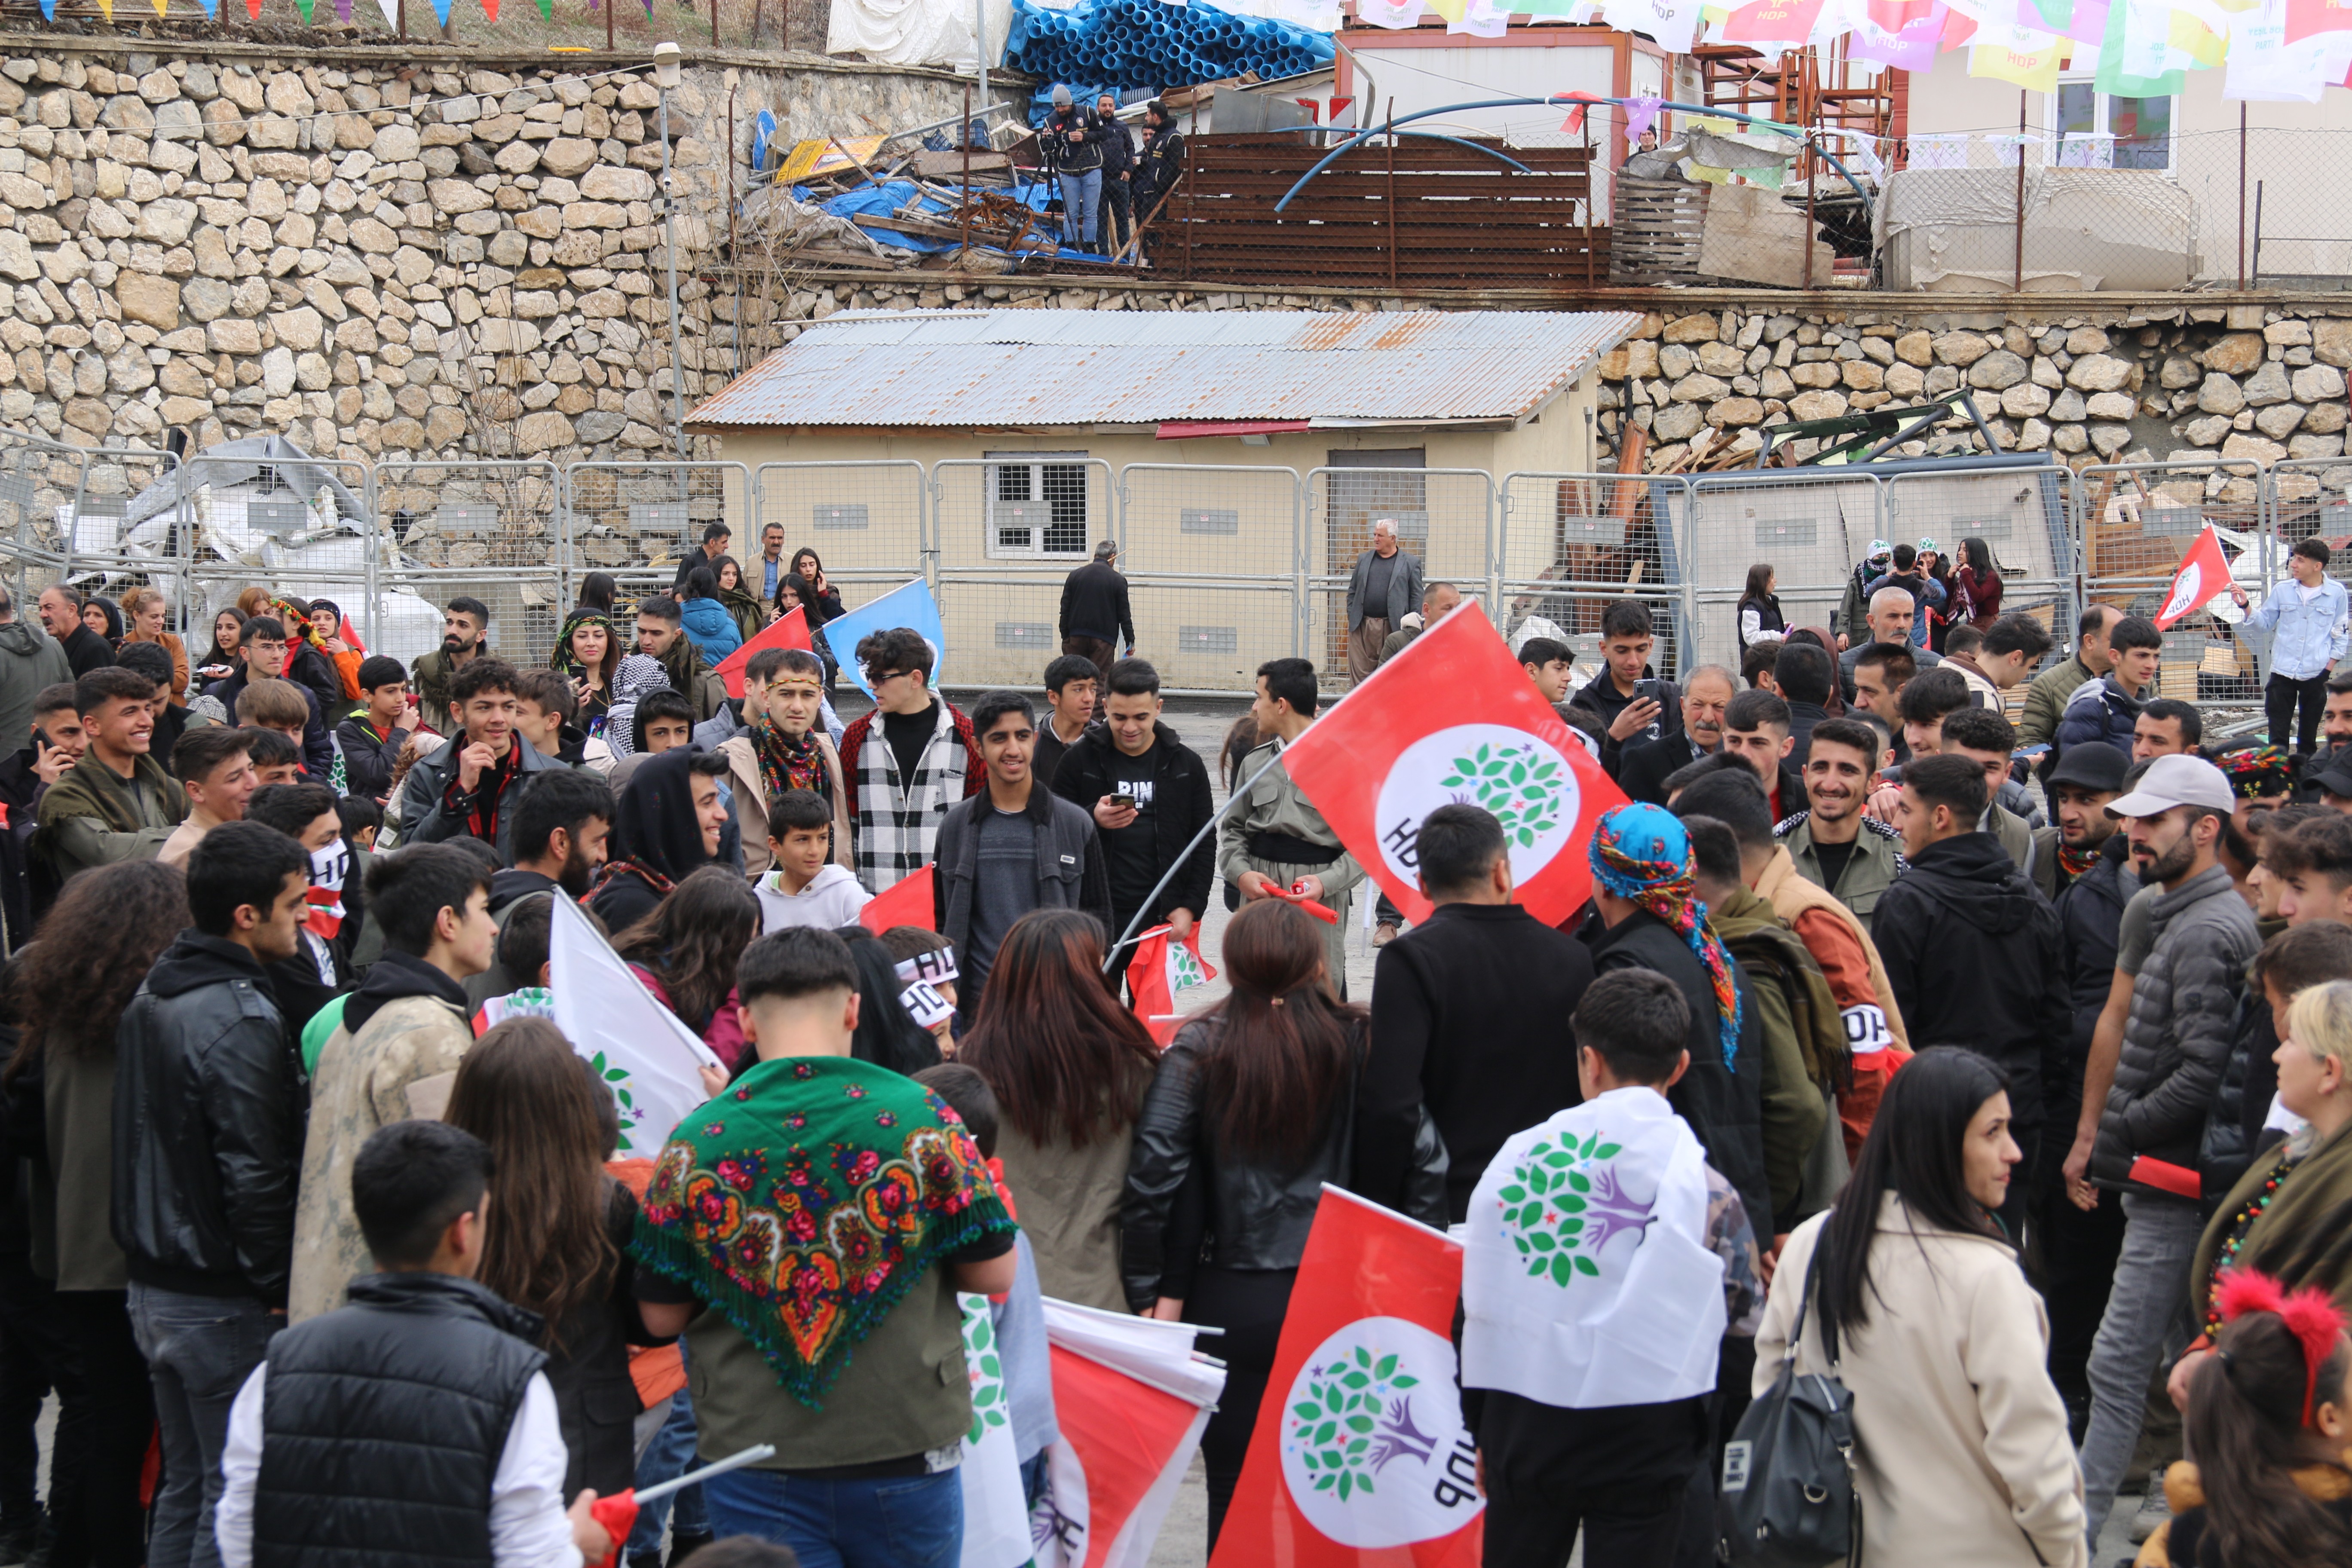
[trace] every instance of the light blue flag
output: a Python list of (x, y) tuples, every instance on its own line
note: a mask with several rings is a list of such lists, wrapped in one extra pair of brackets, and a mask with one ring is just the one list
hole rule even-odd
[(855, 649), (860, 639), (875, 631), (904, 626), (916, 630), (931, 647), (934, 659), (929, 683), (935, 689), (942, 682), (944, 632), (940, 613), (926, 582), (919, 577), (825, 624), (823, 629), (840, 668), (870, 699), (874, 694), (856, 659)]
[(55, 20), (57, 0), (40, 0), (40, 8), (45, 20), (51, 21)]
[(445, 30), (448, 27), (455, 0), (434, 0), (435, 10), (440, 25)]

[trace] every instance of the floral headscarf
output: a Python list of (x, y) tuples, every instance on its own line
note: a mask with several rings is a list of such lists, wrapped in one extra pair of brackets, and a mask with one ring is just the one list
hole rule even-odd
[(1729, 956), (1706, 923), (1706, 907), (1697, 895), (1694, 879), (1695, 858), (1684, 823), (1662, 807), (1634, 803), (1605, 814), (1597, 825), (1588, 855), (1596, 881), (1608, 892), (1632, 902), (1675, 930), (1691, 948), (1708, 973), (1719, 1010), (1721, 1051), (1727, 1069), (1734, 1066), (1740, 1026), (1740, 1006)]
[(2237, 798), (2246, 801), (2290, 795), (2295, 784), (2292, 759), (2284, 748), (2267, 745), (2231, 752), (2216, 760)]

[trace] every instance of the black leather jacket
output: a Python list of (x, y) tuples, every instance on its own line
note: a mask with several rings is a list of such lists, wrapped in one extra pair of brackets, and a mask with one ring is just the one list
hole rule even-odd
[(113, 1125), (111, 1230), (133, 1280), (193, 1294), (257, 1299), (266, 1306), (284, 1306), (288, 1293), (297, 1194), (307, 1117), (298, 1063), (268, 978), (243, 946), (190, 929), (152, 967), (119, 1024)]
[[(1354, 1138), (1355, 1080), (1369, 1040), (1368, 1027), (1360, 1029), (1353, 1043), (1357, 1064), (1320, 1114), (1322, 1131), (1307, 1157), (1286, 1167), (1231, 1151), (1202, 1108), (1197, 1092), (1199, 1056), (1224, 1026), (1221, 1016), (1187, 1024), (1169, 1047), (1147, 1092), (1134, 1135), (1127, 1187), (1120, 1212), (1123, 1284), (1131, 1308), (1142, 1311), (1160, 1297), (1185, 1298), (1197, 1262), (1237, 1270), (1274, 1270), (1297, 1268), (1325, 1184), (1348, 1184)], [(1445, 1151), (1424, 1110), (1407, 1187), (1407, 1211), (1412, 1217), (1442, 1229), (1446, 1223)]]

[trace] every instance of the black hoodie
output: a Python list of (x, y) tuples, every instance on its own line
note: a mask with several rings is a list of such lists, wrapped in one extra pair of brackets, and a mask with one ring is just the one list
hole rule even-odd
[[(612, 837), (614, 862), (634, 861), (674, 884), (714, 858), (707, 854), (692, 806), (691, 765), (698, 752), (686, 746), (649, 756), (635, 771), (618, 799)], [(646, 881), (622, 868), (604, 879), (592, 900), (592, 907), (615, 933), (651, 911), (664, 895)]]
[[(1962, 1046), (1991, 1058), (2008, 1070), (2014, 1127), (2021, 1131), (2040, 1127), (2046, 1116), (2042, 1085), (2063, 1086), (2073, 1017), (2059, 917), (1991, 834), (1973, 831), (1932, 844), (1908, 861), (1908, 870), (1882, 893), (1872, 921), (1873, 934), (1914, 1049), (1946, 1044)], [(2031, 1160), (2034, 1144), (2020, 1137)]]
[(343, 1027), (355, 1037), (384, 1005), (407, 996), (428, 996), (447, 1004), (461, 1019), (470, 1016), (464, 985), (423, 959), (388, 948), (352, 993), (342, 1016)]

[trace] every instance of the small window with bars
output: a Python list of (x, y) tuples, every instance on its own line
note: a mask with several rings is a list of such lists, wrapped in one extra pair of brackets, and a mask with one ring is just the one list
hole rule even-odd
[(988, 454), (988, 554), (998, 559), (1084, 559), (1088, 552), (1088, 473), (1084, 453)]

